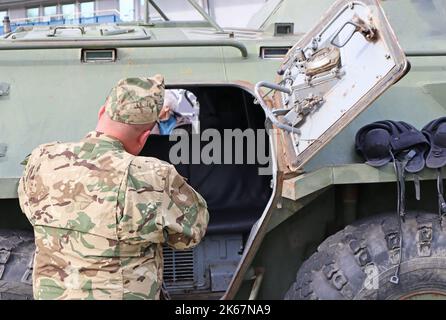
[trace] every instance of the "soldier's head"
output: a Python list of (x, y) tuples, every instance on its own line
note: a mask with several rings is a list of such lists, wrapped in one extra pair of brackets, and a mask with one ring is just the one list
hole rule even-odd
[(115, 137), (121, 141), (128, 152), (136, 155), (140, 153), (151, 131), (159, 117), (160, 111), (163, 105), (164, 97), (164, 78), (158, 74), (149, 78), (127, 78), (120, 80), (117, 84), (111, 91), (104, 104), (100, 109), (99, 114), (99, 118), (96, 130)]

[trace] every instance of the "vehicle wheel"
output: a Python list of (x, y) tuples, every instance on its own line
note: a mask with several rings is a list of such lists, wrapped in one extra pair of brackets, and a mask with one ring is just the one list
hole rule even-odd
[(405, 221), (402, 225), (403, 242), (402, 249), (403, 255), (397, 284), (390, 282), (398, 267), (400, 248), (400, 231), (397, 216), (392, 214), (371, 217), (349, 226), (343, 230), (328, 238), (318, 247), (318, 251), (305, 261), (297, 273), (296, 280), (285, 295), (285, 299), (290, 300), (325, 299), (370, 299), (374, 300), (393, 299), (446, 299), (446, 219), (440, 226), (438, 214), (411, 213), (406, 216)]
[(29, 231), (0, 230), (0, 300), (28, 300), (32, 299), (32, 272), (34, 248), (34, 240), (33, 233)]

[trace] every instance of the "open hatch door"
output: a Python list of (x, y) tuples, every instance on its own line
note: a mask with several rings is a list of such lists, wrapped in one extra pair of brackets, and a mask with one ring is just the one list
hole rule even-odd
[[(331, 7), (318, 24), (295, 45), (289, 51), (280, 68), (278, 83), (258, 82), (255, 87), (255, 95), (272, 124), (279, 129), (285, 143), (283, 147), (287, 163), (291, 170), (297, 170), (391, 85), (401, 78), (408, 70), (408, 62), (377, 0), (363, 0), (355, 1), (339, 0)], [(273, 168), (273, 195), (263, 214), (253, 227), (246, 243), (241, 260), (223, 299), (234, 299), (247, 273), (267, 231), (270, 218), (280, 201), (283, 174), (276, 164)], [(275, 90), (274, 107), (270, 108), (265, 101), (262, 88)], [(272, 152), (278, 151), (272, 143)], [(273, 142), (275, 134), (269, 137)]]
[[(283, 130), (286, 161), (292, 171), (300, 168), (339, 132), (388, 88), (405, 74), (408, 68), (408, 62), (380, 5), (378, 0), (365, 0), (355, 1), (339, 0), (330, 8), (317, 25), (289, 50), (278, 72), (280, 81), (276, 84), (265, 82), (257, 83), (255, 91), (257, 99), (274, 126)], [(274, 109), (269, 109), (263, 99), (261, 88), (263, 87), (276, 90)]]

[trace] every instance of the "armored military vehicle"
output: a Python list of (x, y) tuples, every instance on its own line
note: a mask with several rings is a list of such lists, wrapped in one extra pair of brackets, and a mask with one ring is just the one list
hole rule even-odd
[[(440, 298), (446, 296), (446, 230), (439, 224), (434, 170), (425, 169), (417, 175), (407, 175), (407, 218), (399, 228), (396, 210), (396, 178), (391, 164), (378, 168), (369, 166), (354, 152), (354, 135), (360, 127), (373, 121), (387, 119), (404, 120), (420, 128), (431, 120), (444, 115), (446, 104), (446, 6), (442, 0), (337, 1), (269, 0), (244, 29), (223, 29), (191, 0), (190, 4), (203, 17), (203, 21), (171, 21), (161, 2), (149, 1), (152, 14), (156, 10), (159, 20), (146, 14), (145, 21), (130, 23), (75, 25), (22, 26), (3, 35), (0, 41), (0, 294), (3, 299), (31, 298), (33, 238), (31, 228), (19, 208), (16, 189), (23, 167), (20, 163), (33, 148), (46, 141), (75, 141), (94, 128), (97, 112), (112, 86), (122, 77), (164, 74), (168, 88), (192, 94), (199, 103), (200, 130), (211, 129), (268, 129), (268, 134), (258, 140), (269, 148), (270, 174), (258, 174), (268, 163), (257, 160), (249, 164), (194, 163), (177, 165), (178, 169), (208, 202), (211, 218), (206, 238), (196, 247), (185, 252), (164, 248), (164, 279), (172, 298), (275, 299), (379, 299)], [(142, 155), (168, 160), (171, 143), (169, 136), (150, 136)], [(411, 180), (421, 180), (421, 199), (416, 201)]]

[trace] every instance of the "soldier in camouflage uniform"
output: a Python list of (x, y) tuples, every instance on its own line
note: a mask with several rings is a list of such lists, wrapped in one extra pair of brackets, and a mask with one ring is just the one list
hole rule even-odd
[(205, 233), (209, 218), (206, 203), (202, 197), (189, 186), (172, 165), (154, 158), (136, 156), (141, 150), (158, 116), (163, 103), (164, 80), (159, 74), (151, 78), (130, 78), (119, 81), (100, 110), (97, 128), (78, 143), (49, 143), (37, 147), (28, 158), (26, 167), (18, 189), (20, 206), (34, 227), (36, 247), (33, 275), (33, 290), (35, 299), (159, 299), (162, 282), (163, 259), (161, 246), (165, 243), (175, 249), (186, 249), (197, 245)]

